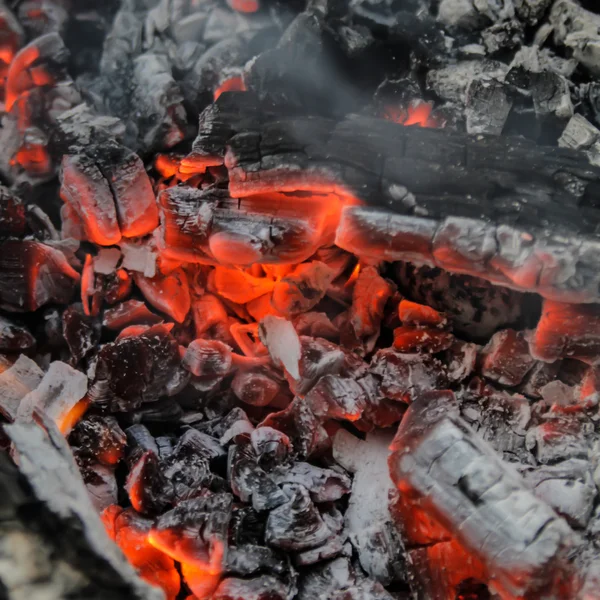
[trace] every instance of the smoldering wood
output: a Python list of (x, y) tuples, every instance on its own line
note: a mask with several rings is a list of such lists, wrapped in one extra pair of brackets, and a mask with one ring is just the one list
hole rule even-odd
[(0, 482), (2, 502), (0, 579), (7, 598), (17, 600), (44, 598), (62, 600), (66, 597), (129, 600), (160, 600), (164, 597), (161, 591), (142, 582), (117, 548), (109, 539), (99, 518), (89, 499), (88, 494), (66, 442), (50, 421), (44, 421), (46, 432), (37, 424), (16, 424), (4, 427), (13, 442), (18, 460), (18, 471), (4, 452), (0, 456)]

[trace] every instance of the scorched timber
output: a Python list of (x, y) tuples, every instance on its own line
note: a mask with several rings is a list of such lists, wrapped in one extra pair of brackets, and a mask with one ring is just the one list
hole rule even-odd
[(201, 115), (199, 133), (190, 155), (182, 163), (182, 172), (201, 171), (211, 165), (226, 164), (231, 197), (240, 198), (267, 192), (301, 192), (351, 194), (369, 206), (346, 208), (336, 237), (338, 245), (365, 258), (414, 261), (483, 277), (499, 285), (538, 292), (545, 297), (568, 302), (597, 302), (600, 297), (600, 169), (591, 166), (584, 154), (565, 148), (543, 147), (517, 138), (459, 134), (441, 129), (407, 127), (375, 118), (353, 116), (339, 122), (327, 118), (290, 116), (265, 111), (251, 94), (225, 94)]

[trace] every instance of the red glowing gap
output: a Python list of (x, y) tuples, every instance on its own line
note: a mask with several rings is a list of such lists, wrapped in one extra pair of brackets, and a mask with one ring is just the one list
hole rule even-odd
[(425, 128), (443, 128), (445, 124), (441, 119), (433, 114), (433, 103), (420, 100), (415, 100), (405, 109), (401, 107), (389, 105), (385, 107), (384, 114), (385, 119), (407, 126), (417, 126)]

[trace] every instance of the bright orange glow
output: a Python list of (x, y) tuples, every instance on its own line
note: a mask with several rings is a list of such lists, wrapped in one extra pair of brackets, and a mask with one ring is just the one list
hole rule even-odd
[[(235, 76), (227, 79), (223, 82), (220, 85), (214, 92), (214, 102), (218, 99), (222, 93), (232, 91), (247, 91), (243, 80), (241, 76)], [(244, 2), (240, 2), (238, 3), (251, 4), (257, 4), (251, 0)], [(241, 11), (244, 12), (255, 12), (253, 11)]]
[(89, 398), (85, 397), (78, 402), (65, 414), (58, 419), (57, 420), (57, 425), (61, 433), (66, 437), (72, 429), (80, 420), (88, 409), (90, 403)]
[(90, 305), (90, 297), (94, 292), (94, 277), (93, 260), (91, 255), (87, 254), (86, 256), (81, 279), (81, 299), (85, 315), (91, 316), (91, 311)]
[(51, 161), (50, 156), (45, 147), (40, 144), (24, 144), (16, 153), (10, 162), (12, 166), (18, 165), (31, 174), (43, 175), (47, 173), (51, 170)]
[(154, 167), (163, 178), (168, 179), (174, 176), (179, 172), (179, 168), (181, 157), (170, 154), (158, 154), (155, 159), (154, 163)]
[(360, 273), (361, 267), (360, 263), (357, 263), (347, 281), (345, 285), (345, 287), (349, 287), (353, 285), (356, 281), (357, 280)]
[(425, 325), (438, 326), (445, 322), (445, 318), (437, 311), (429, 306), (420, 304), (403, 299), (399, 304), (398, 310), (399, 318), (403, 323)]
[(230, 0), (229, 5), (235, 10), (239, 12), (248, 13), (253, 13), (257, 11), (260, 7), (258, 0)]
[(35, 41), (20, 50), (16, 55), (10, 64), (9, 70), (7, 75), (5, 103), (5, 110), (9, 113), (12, 108), (19, 95), (33, 86), (33, 82), (27, 68), (40, 57), (39, 49), (35, 45)]
[(173, 559), (181, 563), (181, 571), (188, 586), (198, 600), (209, 599), (219, 583), (223, 569), (224, 545), (218, 538), (211, 539), (208, 561), (204, 551), (198, 551), (196, 539), (190, 540), (183, 535), (179, 536), (169, 531), (160, 531), (155, 528), (148, 533), (148, 540), (151, 545)]
[(386, 106), (384, 113), (384, 118), (391, 121), (407, 126), (417, 126), (425, 128), (443, 128), (445, 123), (432, 115), (433, 107), (433, 103), (417, 100), (410, 103), (406, 111), (402, 108), (390, 105)]
[(453, 338), (452, 334), (438, 329), (426, 328), (419, 328), (408, 326), (404, 326), (394, 329), (394, 341), (393, 346), (397, 351), (406, 353), (418, 351), (438, 352), (448, 348), (451, 345)]
[(221, 267), (216, 267), (211, 275), (214, 277), (214, 291), (223, 297), (239, 304), (244, 304), (272, 291), (275, 283), (268, 279), (254, 277), (240, 270), (231, 268)]
[(135, 282), (142, 292), (147, 301), (154, 307), (170, 316), (178, 323), (182, 323), (190, 310), (191, 302), (188, 279), (186, 274), (182, 268), (178, 268), (166, 275), (159, 274), (152, 278), (148, 278), (136, 273), (134, 277)]

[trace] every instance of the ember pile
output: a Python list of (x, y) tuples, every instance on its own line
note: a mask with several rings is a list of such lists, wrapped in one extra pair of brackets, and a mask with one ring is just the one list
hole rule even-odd
[(0, 101), (0, 416), (0, 597), (20, 599), (314, 600), (490, 600), (600, 598), (600, 423), (600, 83), (600, 13), (592, 0), (117, 0), (100, 3), (77, 0), (0, 1)]

